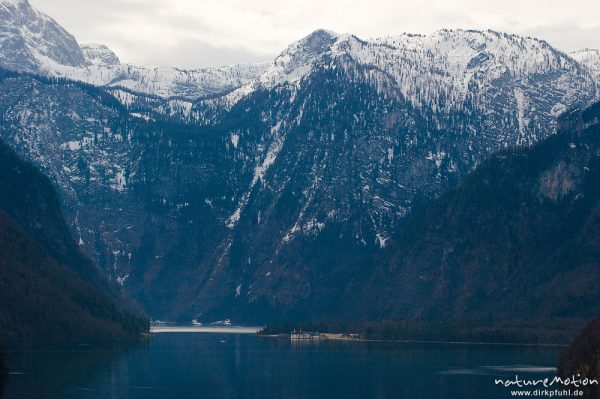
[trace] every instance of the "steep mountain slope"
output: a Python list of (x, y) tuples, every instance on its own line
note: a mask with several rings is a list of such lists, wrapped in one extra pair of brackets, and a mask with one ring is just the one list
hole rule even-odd
[[(317, 154), (323, 147), (323, 142), (335, 142), (344, 136), (344, 144), (356, 146), (356, 135), (368, 142), (369, 148), (358, 146), (350, 151), (367, 151), (355, 156), (362, 160), (370, 158), (370, 166), (362, 162), (353, 168), (364, 176), (367, 168), (376, 169), (378, 181), (373, 185), (374, 176), (364, 179), (362, 186), (391, 208), (384, 212), (404, 216), (414, 196), (437, 192), (474, 166), (480, 156), (505, 146), (531, 144), (553, 132), (555, 116), (568, 104), (587, 103), (597, 96), (596, 83), (589, 72), (543, 42), (490, 32), (443, 31), (430, 37), (405, 36), (380, 42), (368, 43), (347, 35), (340, 36), (326, 31), (318, 31), (285, 50), (257, 81), (223, 98), (200, 103), (197, 108), (201, 116), (216, 103), (236, 101), (259, 91), (279, 90), (274, 103), (261, 112), (279, 115), (274, 150), (279, 153), (287, 138), (314, 132), (321, 135), (308, 150), (306, 154)], [(257, 180), (253, 179), (250, 190), (241, 196), (238, 207), (241, 216)], [(384, 240), (386, 235), (379, 216), (370, 215), (375, 229)], [(256, 171), (272, 165), (260, 159), (256, 164)], [(233, 226), (240, 215), (233, 213), (228, 224)], [(314, 168), (320, 166), (313, 160), (306, 160)], [(305, 215), (306, 221), (314, 219), (314, 215)], [(334, 151), (340, 150), (340, 145), (335, 145)], [(394, 47), (390, 43), (401, 43)]]
[[(60, 82), (6, 71), (0, 78), (3, 88), (0, 133), (19, 153), (36, 162), (46, 174), (52, 177), (60, 189), (65, 211), (75, 237), (81, 248), (85, 247), (114, 280), (135, 291), (149, 292), (144, 302), (149, 307), (165, 302), (172, 306), (178, 288), (187, 273), (206, 273), (201, 264), (204, 257), (208, 257), (227, 229), (223, 222), (225, 214), (233, 211), (234, 204), (228, 199), (238, 183), (237, 169), (240, 161), (232, 162), (229, 134), (215, 128), (205, 128), (148, 120), (132, 115), (111, 96), (98, 88), (69, 82)], [(135, 287), (129, 284), (135, 275), (139, 278)]]
[(98, 272), (92, 263), (79, 252), (62, 217), (59, 200), (49, 180), (32, 166), (21, 161), (13, 151), (0, 142), (0, 188), (3, 194), (0, 198), (0, 336), (5, 344), (13, 347), (18, 345), (33, 346), (52, 344), (74, 345), (81, 343), (115, 341), (134, 338), (147, 329), (146, 321), (131, 310), (124, 310), (117, 294)]
[[(273, 86), (258, 86), (230, 103), (230, 97), (196, 103), (186, 125), (149, 120), (158, 115), (132, 113), (96, 88), (5, 73), (0, 100), (3, 119), (2, 137), (26, 157), (33, 160), (58, 183), (75, 237), (106, 270), (158, 317), (232, 317), (266, 319), (287, 314), (291, 308), (308, 315), (315, 307), (302, 308), (308, 296), (336, 308), (331, 297), (355, 276), (370, 272), (368, 266), (348, 266), (341, 254), (367, 258), (391, 243), (405, 217), (414, 205), (458, 183), (466, 173), (493, 151), (508, 146), (533, 143), (554, 131), (553, 114), (565, 104), (591, 101), (598, 93), (588, 71), (546, 45), (532, 39), (512, 49), (529, 61), (536, 46), (542, 46), (545, 55), (533, 58), (537, 63), (518, 62), (516, 53), (508, 64), (482, 67), (480, 83), (471, 83), (463, 101), (442, 102), (457, 89), (450, 83), (446, 93), (434, 91), (439, 82), (433, 77), (427, 102), (417, 104), (387, 70), (357, 61), (355, 55), (370, 48), (350, 36), (352, 52), (335, 54), (319, 45), (339, 39), (329, 32), (317, 32), (294, 46), (296, 57), (283, 53), (281, 58), (306, 60), (318, 55), (307, 67), (300, 61), (285, 75), (294, 76), (307, 69), (302, 79)], [(512, 45), (516, 37), (459, 31), (444, 34), (469, 47), (470, 37), (509, 41), (499, 47)], [(504, 70), (500, 77), (487, 79), (487, 70)]]
[[(237, 67), (199, 71), (197, 76), (184, 71), (140, 69), (125, 65), (59, 66), (53, 73), (112, 87), (101, 89), (65, 80), (4, 71), (0, 75), (0, 136), (22, 156), (35, 162), (59, 187), (65, 213), (76, 240), (101, 266), (157, 318), (233, 318), (256, 321), (336, 313), (345, 303), (338, 293), (358, 278), (373, 275), (369, 259), (396, 242), (405, 218), (415, 206), (459, 183), (469, 171), (493, 152), (506, 147), (532, 144), (554, 133), (556, 115), (570, 106), (590, 104), (598, 95), (598, 85), (592, 70), (540, 40), (493, 32), (441, 31), (429, 36), (406, 35), (369, 41), (319, 30), (288, 47), (271, 65), (257, 66), (247, 75)], [(106, 50), (84, 52), (89, 62), (111, 58)], [(154, 97), (133, 91), (157, 93)], [(204, 97), (191, 104), (190, 97)]]
[(587, 320), (597, 313), (600, 296), (595, 288), (600, 280), (598, 262), (600, 251), (600, 107), (599, 102), (587, 110), (570, 113), (562, 119), (559, 133), (531, 148), (501, 151), (483, 163), (457, 187), (416, 211), (407, 221), (393, 248), (389, 248), (375, 274), (365, 282), (356, 280), (349, 290), (346, 299), (351, 305), (352, 312), (359, 312), (361, 305), (364, 313), (377, 317), (497, 320)]
[[(248, 189), (237, 194), (237, 207), (225, 222), (232, 232), (220, 247), (224, 248), (211, 283), (200, 291), (200, 304), (220, 296), (225, 305), (219, 311), (199, 309), (207, 317), (290, 317), (292, 309), (302, 317), (328, 309), (333, 315), (342, 304), (335, 301), (336, 291), (345, 288), (352, 278), (370, 273), (368, 264), (349, 264), (348, 259), (366, 257), (391, 244), (409, 210), (424, 198), (431, 198), (460, 181), (464, 175), (491, 152), (506, 147), (531, 144), (553, 132), (555, 114), (567, 104), (594, 99), (598, 91), (589, 71), (541, 41), (490, 32), (443, 31), (431, 37), (403, 37), (389, 40), (403, 45), (368, 43), (351, 36), (318, 31), (288, 48), (256, 83), (222, 99), (198, 104), (208, 110), (203, 116), (208, 120), (227, 121), (228, 114), (211, 114), (211, 104), (242, 106), (254, 113), (253, 98), (262, 98), (262, 114), (274, 121), (263, 129), (270, 129), (271, 144), (255, 162)], [(231, 131), (238, 150), (243, 152), (246, 135), (242, 128)]]

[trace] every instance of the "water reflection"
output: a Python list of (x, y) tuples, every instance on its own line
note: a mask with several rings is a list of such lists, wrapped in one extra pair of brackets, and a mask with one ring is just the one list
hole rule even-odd
[[(28, 374), (10, 379), (5, 398), (47, 397), (52, 398), (192, 398), (196, 397), (209, 398), (400, 398), (506, 398), (509, 392), (493, 385), (493, 377), (498, 376), (551, 374), (561, 348), (507, 347), (315, 341), (292, 344), (289, 340), (268, 338), (249, 335), (181, 333), (155, 335), (146, 346), (119, 352), (85, 351), (58, 355), (51, 353), (21, 354), (17, 364)], [(51, 393), (42, 395), (35, 392)]]
[(3, 397), (4, 392), (6, 384), (8, 380), (8, 376), (0, 376), (0, 397)]
[(110, 369), (119, 362), (121, 357), (127, 353), (147, 346), (147, 340), (138, 343), (125, 346), (107, 347), (97, 348), (85, 346), (69, 349), (45, 350), (32, 350), (21, 352), (7, 352), (7, 360), (10, 368), (10, 372), (1, 396), (3, 398), (64, 398), (69, 397), (70, 393), (78, 390), (83, 392), (87, 382), (94, 378), (102, 370)]

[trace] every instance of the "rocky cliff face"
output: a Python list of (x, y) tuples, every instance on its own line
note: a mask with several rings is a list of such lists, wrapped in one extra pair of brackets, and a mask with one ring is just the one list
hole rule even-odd
[(121, 64), (119, 59), (115, 53), (106, 46), (102, 44), (83, 44), (80, 46), (83, 53), (87, 63), (91, 65), (105, 67), (116, 66)]

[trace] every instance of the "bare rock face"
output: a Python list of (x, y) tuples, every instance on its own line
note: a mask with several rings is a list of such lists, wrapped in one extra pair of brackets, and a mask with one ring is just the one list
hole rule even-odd
[(553, 201), (559, 201), (575, 189), (582, 174), (582, 170), (574, 165), (565, 163), (562, 159), (556, 165), (542, 174), (539, 181), (539, 191), (541, 196), (552, 200)]
[(113, 66), (120, 65), (120, 61), (116, 54), (105, 45), (101, 44), (82, 44), (81, 49), (87, 62), (91, 65), (102, 66)]

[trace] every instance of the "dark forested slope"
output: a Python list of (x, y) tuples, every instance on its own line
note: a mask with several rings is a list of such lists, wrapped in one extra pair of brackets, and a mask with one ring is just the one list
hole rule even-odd
[(91, 262), (81, 254), (72, 239), (61, 213), (59, 201), (51, 183), (33, 166), (20, 160), (11, 149), (0, 142), (0, 239), (0, 335), (7, 346), (12, 347), (17, 345), (34, 346), (50, 344), (73, 344), (117, 341), (137, 336), (147, 329), (147, 321), (131, 310), (124, 310), (118, 293), (99, 274)]
[(471, 320), (586, 320), (594, 316), (600, 307), (600, 293), (597, 289), (600, 278), (600, 103), (585, 110), (577, 110), (562, 117), (557, 134), (530, 148), (514, 149), (499, 152), (484, 162), (457, 187), (419, 209), (409, 218), (396, 244), (390, 248), (368, 282), (356, 280), (347, 290), (347, 302), (353, 304), (352, 312), (378, 317)]

